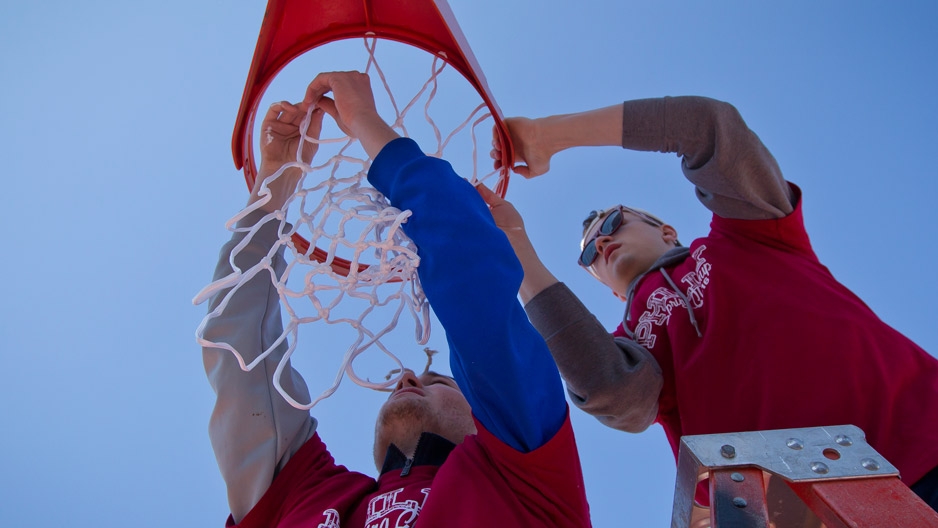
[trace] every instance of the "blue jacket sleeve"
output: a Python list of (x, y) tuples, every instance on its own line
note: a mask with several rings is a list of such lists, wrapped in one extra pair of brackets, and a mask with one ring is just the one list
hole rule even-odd
[(505, 443), (522, 452), (533, 451), (552, 438), (565, 421), (567, 409), (559, 374), (544, 341), (529, 321), (516, 296), (524, 273), (503, 231), (496, 226), (487, 206), (472, 186), (456, 174), (448, 162), (425, 155), (416, 143), (407, 138), (399, 138), (386, 145), (373, 162), (368, 179), (396, 208), (412, 210), (412, 215), (403, 227), (405, 232), (416, 244), (421, 258), (418, 274), (429, 301), (446, 332), (453, 375), (481, 424)]

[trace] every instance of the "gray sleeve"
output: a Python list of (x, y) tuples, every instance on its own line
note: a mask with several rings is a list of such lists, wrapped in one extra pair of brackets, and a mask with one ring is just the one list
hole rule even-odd
[(629, 432), (641, 432), (654, 422), (658, 408), (658, 399), (663, 383), (661, 369), (652, 355), (637, 343), (623, 338), (615, 338), (606, 331), (598, 321), (563, 283), (556, 283), (536, 295), (525, 307), (531, 321), (547, 343), (560, 372), (566, 383), (569, 396), (575, 405), (600, 420), (604, 425)]
[(743, 219), (764, 219), (784, 217), (793, 210), (793, 195), (775, 159), (753, 131), (748, 128), (736, 108), (727, 103), (703, 97), (687, 96), (628, 101), (623, 104), (623, 128), (622, 145), (626, 149), (677, 153), (682, 159), (682, 168), (685, 175), (695, 186), (697, 196), (703, 205), (721, 217)]
[[(231, 351), (212, 347), (203, 347), (203, 360), (207, 376), (217, 396), (209, 427), (210, 437), (220, 470), (227, 485), (229, 503), (235, 522), (240, 522), (264, 494), (276, 475), (286, 464), (290, 458), (314, 433), (316, 424), (308, 412), (291, 407), (272, 385), (273, 372), (288, 346), (285, 339), (272, 354), (250, 371), (243, 371)], [(283, 332), (279, 298), (268, 273), (263, 271), (237, 289), (221, 314), (208, 320), (203, 336), (207, 341), (229, 344), (242, 354), (246, 365), (272, 345)], [(278, 237), (279, 221), (272, 221), (263, 225), (247, 246), (236, 255), (235, 265), (245, 272), (267, 256)], [(299, 401), (308, 401), (308, 389), (299, 374), (288, 365), (281, 379), (282, 386)], [(214, 277), (216, 281), (233, 272), (229, 260), (230, 251), (245, 237), (245, 232), (238, 233), (221, 249)], [(279, 276), (285, 268), (282, 246), (272, 257), (273, 266)], [(209, 312), (214, 311), (230, 290), (223, 290), (210, 299)], [(239, 222), (239, 227), (251, 227), (263, 215), (256, 212)]]

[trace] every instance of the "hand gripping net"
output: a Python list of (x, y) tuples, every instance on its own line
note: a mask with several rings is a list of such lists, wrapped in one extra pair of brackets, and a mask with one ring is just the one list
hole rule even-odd
[[(251, 371), (287, 339), (288, 346), (273, 375), (273, 383), (279, 393), (294, 407), (307, 410), (334, 393), (345, 375), (360, 386), (386, 391), (400, 380), (400, 374), (378, 382), (357, 375), (353, 363), (363, 352), (377, 350), (389, 357), (397, 366), (391, 373), (403, 370), (403, 362), (381, 341), (399, 324), (402, 313), (413, 322), (416, 343), (426, 344), (430, 335), (429, 307), (416, 273), (420, 260), (415, 246), (401, 228), (412, 212), (392, 207), (381, 193), (368, 186), (366, 178), (371, 160), (351, 153), (359, 148), (357, 140), (347, 137), (317, 140), (307, 135), (312, 107), (300, 127), (302, 137), (296, 157), (262, 182), (259, 199), (227, 222), (226, 227), (233, 232), (246, 232), (246, 236), (232, 251), (228, 259), (234, 271), (204, 288), (192, 301), (197, 305), (218, 294), (225, 297), (202, 321), (196, 332), (200, 346), (226, 349), (236, 357), (242, 369)], [(229, 343), (205, 340), (205, 328), (212, 319), (222, 316), (230, 301), (245, 283), (260, 273), (269, 276), (287, 317), (282, 333), (268, 349), (249, 362)], [(282, 388), (280, 378), (297, 346), (299, 327), (312, 323), (349, 326), (355, 337), (346, 350), (332, 384), (308, 403), (298, 402)], [(478, 177), (477, 127), (491, 117), (483, 102), (444, 136), (430, 112), (446, 62), (434, 55), (429, 78), (401, 110), (384, 74), (375, 57), (376, 38), (365, 38), (368, 60), (364, 72), (378, 74), (394, 113), (392, 128), (408, 137), (407, 119), (422, 100), (423, 116), (435, 141), (435, 151), (429, 154), (438, 158), (462, 131), (471, 136), (471, 183), (488, 180), (495, 172)], [(252, 227), (237, 228), (234, 224), (270, 201), (269, 185), (290, 168), (299, 168), (303, 173), (296, 190), (280, 210), (267, 214)], [(273, 220), (279, 223), (280, 236), (264, 258), (245, 271), (235, 266), (235, 259), (264, 223)], [(320, 145), (313, 162), (324, 160), (320, 165), (307, 165), (301, 158), (305, 141)], [(287, 271), (278, 276), (271, 261), (282, 246), (287, 248)], [(332, 144), (334, 153), (323, 152)], [(350, 255), (345, 262), (339, 253)]]

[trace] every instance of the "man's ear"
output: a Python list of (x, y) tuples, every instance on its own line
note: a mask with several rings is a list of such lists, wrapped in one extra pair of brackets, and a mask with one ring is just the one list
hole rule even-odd
[(662, 233), (662, 239), (672, 245), (676, 245), (678, 239), (678, 235), (675, 229), (671, 226), (667, 224), (661, 225)]

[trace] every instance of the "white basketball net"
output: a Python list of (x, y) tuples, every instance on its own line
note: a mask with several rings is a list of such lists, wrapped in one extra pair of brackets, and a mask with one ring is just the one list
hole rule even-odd
[[(219, 305), (203, 319), (196, 332), (200, 346), (227, 349), (236, 357), (242, 369), (252, 370), (286, 339), (289, 345), (272, 378), (277, 391), (294, 407), (307, 410), (334, 393), (345, 375), (360, 386), (386, 391), (400, 380), (400, 375), (378, 382), (357, 376), (352, 362), (365, 351), (381, 351), (402, 369), (402, 362), (381, 340), (399, 324), (402, 313), (413, 322), (416, 343), (425, 344), (430, 336), (429, 306), (419, 284), (416, 271), (420, 260), (413, 243), (400, 229), (412, 212), (394, 208), (365, 179), (372, 160), (348, 154), (358, 141), (347, 137), (317, 140), (306, 135), (312, 107), (300, 127), (302, 138), (295, 158), (263, 181), (260, 193), (262, 197), (227, 222), (229, 231), (248, 233), (232, 251), (229, 260), (234, 272), (202, 289), (192, 302), (199, 304), (219, 293), (225, 295)], [(204, 339), (206, 324), (223, 314), (231, 298), (249, 280), (262, 272), (269, 275), (287, 318), (282, 335), (250, 363), (231, 344)], [(332, 385), (308, 403), (298, 402), (282, 388), (280, 378), (297, 346), (299, 326), (312, 323), (350, 326), (357, 336), (347, 349)], [(484, 102), (444, 136), (430, 114), (430, 105), (437, 93), (439, 77), (446, 67), (445, 57), (433, 57), (430, 77), (401, 110), (375, 55), (376, 38), (365, 38), (368, 60), (364, 71), (378, 74), (395, 114), (391, 128), (408, 137), (405, 120), (419, 101), (424, 100), (422, 114), (436, 138), (436, 150), (429, 155), (441, 157), (453, 138), (464, 131), (472, 137), (472, 182), (485, 181), (496, 172), (477, 177), (477, 148), (476, 127), (491, 117)], [(234, 224), (269, 201), (268, 185), (293, 166), (303, 171), (297, 189), (281, 210), (267, 214), (251, 228), (237, 228)], [(280, 237), (261, 261), (249, 269), (241, 270), (234, 265), (236, 255), (246, 247), (262, 225), (271, 220), (279, 221)], [(310, 165), (302, 161), (304, 141), (320, 144), (313, 163), (328, 156), (321, 165)], [(287, 271), (279, 277), (270, 263), (281, 247), (287, 247)], [(349, 255), (350, 267), (347, 277), (332, 268), (338, 251)], [(306, 252), (299, 252), (291, 237), (298, 232), (311, 243)], [(315, 246), (329, 253), (324, 263), (311, 258)], [(359, 313), (347, 314), (349, 304), (365, 305)], [(330, 155), (323, 152), (325, 145), (336, 145), (337, 152)], [(287, 284), (290, 275), (297, 284)], [(359, 263), (369, 266), (359, 271)]]

